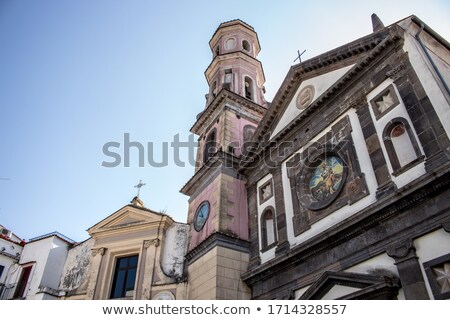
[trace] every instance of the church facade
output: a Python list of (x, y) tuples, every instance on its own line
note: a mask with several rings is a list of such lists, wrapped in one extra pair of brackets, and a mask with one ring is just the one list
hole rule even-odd
[(190, 198), (188, 222), (191, 226), (187, 258), (190, 298), (229, 299), (438, 299), (450, 297), (448, 278), (450, 269), (449, 150), (450, 115), (448, 82), (450, 77), (449, 43), (414, 15), (387, 27), (373, 14), (373, 33), (292, 67), (271, 103), (264, 101), (264, 74), (256, 56), (259, 51), (258, 39), (252, 27), (239, 20), (222, 23), (209, 41), (214, 58), (205, 73), (210, 89), (205, 109), (198, 117), (191, 131), (200, 137), (196, 173), (182, 189)]
[(436, 299), (449, 297), (448, 278), (450, 245), (449, 176), (449, 95), (448, 86), (450, 57), (448, 43), (437, 35), (414, 15), (385, 28), (377, 17), (373, 16), (374, 33), (292, 67), (252, 138), (256, 145), (242, 161), (241, 170), (247, 178), (247, 190), (250, 222), (250, 262), (248, 270), (242, 277), (256, 299)]
[(265, 78), (261, 62), (257, 58), (260, 46), (256, 31), (241, 19), (221, 23), (209, 41), (213, 59), (204, 73), (209, 87), (204, 108), (194, 121), (191, 131), (199, 137), (195, 172), (180, 191), (189, 197), (187, 223), (176, 222), (169, 215), (147, 209), (139, 197), (88, 229), (90, 239), (77, 244), (58, 233), (52, 233), (26, 243), (14, 266), (0, 278), (8, 292), (7, 299), (306, 299), (450, 299), (450, 160), (450, 90), (450, 44), (416, 16), (411, 16), (385, 27), (377, 16), (372, 15), (373, 33), (291, 67), (272, 102), (265, 101)]

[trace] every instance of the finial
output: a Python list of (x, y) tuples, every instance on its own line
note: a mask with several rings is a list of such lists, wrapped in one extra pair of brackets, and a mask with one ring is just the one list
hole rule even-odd
[(385, 27), (380, 18), (374, 13), (371, 16), (373, 31), (373, 32), (377, 32), (381, 30)]

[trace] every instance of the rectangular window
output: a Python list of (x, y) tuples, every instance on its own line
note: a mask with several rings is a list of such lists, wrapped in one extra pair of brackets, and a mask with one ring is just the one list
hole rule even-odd
[(2, 265), (0, 265), (0, 278), (1, 280), (2, 276), (4, 270), (4, 266)]
[(112, 299), (116, 298), (129, 297), (133, 297), (134, 291), (138, 259), (138, 255), (132, 255), (134, 256), (122, 257), (117, 259), (115, 268), (112, 288), (110, 298)]

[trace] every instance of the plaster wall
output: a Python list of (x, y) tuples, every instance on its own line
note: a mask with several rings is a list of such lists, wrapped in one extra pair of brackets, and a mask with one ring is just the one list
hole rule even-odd
[(22, 253), (23, 247), (20, 245), (2, 238), (0, 238), (0, 266), (4, 267), (2, 274), (0, 276), (0, 284), (7, 282), (8, 275), (11, 271), (11, 266), (15, 264), (19, 261), (20, 254)]
[(181, 223), (175, 223), (166, 231), (163, 246), (163, 254), (162, 258), (161, 267), (164, 273), (172, 277), (182, 277), (184, 269), (184, 257), (186, 253), (187, 249), (188, 236), (189, 230), (189, 225)]
[(87, 284), (90, 264), (91, 264), (92, 257), (91, 250), (94, 242), (95, 241), (91, 238), (87, 240), (76, 246), (69, 251), (65, 262), (60, 281), (60, 290), (68, 292), (76, 290), (78, 294), (81, 293), (87, 289)]
[[(440, 120), (448, 136), (450, 135), (450, 111), (449, 104), (450, 98), (447, 92), (446, 94), (439, 84), (440, 81), (420, 46), (418, 42), (414, 37), (420, 30), (418, 26), (412, 23), (408, 27), (403, 48), (408, 54), (409, 59), (416, 73)], [(441, 68), (442, 72), (448, 81), (448, 67), (449, 61), (445, 57), (442, 46), (435, 42), (432, 42), (431, 38), (423, 31), (420, 36), (429, 40), (425, 40), (427, 46), (444, 60), (438, 64), (445, 67)], [(448, 50), (446, 54), (448, 58)]]
[(295, 94), (278, 123), (271, 135), (271, 139), (279, 132), (285, 127), (296, 117), (303, 112), (306, 108), (302, 110), (298, 109), (296, 105), (296, 100), (297, 96), (302, 89), (309, 85), (314, 86), (314, 96), (311, 102), (312, 103), (332, 85), (340, 78), (349, 70), (354, 66), (350, 65), (345, 67), (344, 67), (319, 76), (312, 78), (304, 80), (300, 85)]
[(199, 243), (203, 241), (216, 230), (220, 229), (219, 228), (219, 220), (220, 202), (221, 182), (221, 178), (222, 174), (219, 174), (212, 182), (207, 185), (205, 189), (200, 192), (189, 204), (188, 223), (190, 225), (192, 225), (195, 214), (198, 207), (203, 201), (208, 201), (210, 205), (210, 215), (203, 228), (198, 232), (192, 229), (190, 233), (189, 249), (187, 250), (191, 250), (196, 247)]

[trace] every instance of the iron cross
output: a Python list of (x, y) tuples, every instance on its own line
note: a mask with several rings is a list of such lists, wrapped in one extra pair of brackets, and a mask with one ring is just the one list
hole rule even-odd
[(301, 62), (301, 55), (303, 55), (304, 54), (306, 50), (305, 50), (301, 53), (300, 54), (299, 50), (297, 50), (298, 56), (293, 62), (297, 61), (298, 59), (300, 64)]
[(146, 184), (141, 181), (143, 180), (140, 180), (138, 184), (135, 186), (133, 187), (138, 188), (137, 198), (138, 197), (139, 197), (140, 192), (140, 188), (141, 188), (146, 185)]

